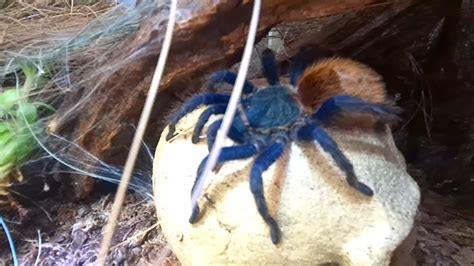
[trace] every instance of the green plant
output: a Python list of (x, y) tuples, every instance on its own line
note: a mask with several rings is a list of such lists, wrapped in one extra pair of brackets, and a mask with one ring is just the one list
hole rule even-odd
[(13, 175), (17, 181), (22, 176), (12, 173), (22, 164), (27, 161), (38, 145), (33, 135), (41, 131), (41, 126), (39, 122), (40, 112), (42, 108), (50, 110), (54, 110), (52, 107), (40, 101), (34, 101), (30, 100), (31, 92), (44, 85), (45, 79), (42, 78), (45, 72), (39, 71), (37, 67), (31, 64), (22, 64), (21, 67), (24, 77), (24, 81), (22, 86), (6, 88), (0, 95), (0, 196), (8, 194), (8, 188), (13, 180)]

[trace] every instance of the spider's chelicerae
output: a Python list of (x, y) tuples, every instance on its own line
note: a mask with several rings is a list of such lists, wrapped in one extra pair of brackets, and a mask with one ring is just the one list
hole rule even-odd
[[(275, 244), (280, 242), (281, 232), (276, 221), (269, 213), (264, 196), (262, 174), (281, 156), (292, 141), (307, 142), (313, 141), (319, 144), (320, 148), (329, 155), (344, 175), (349, 185), (367, 197), (371, 197), (373, 193), (371, 188), (359, 181), (355, 174), (353, 166), (332, 138), (324, 128), (334, 122), (336, 117), (345, 113), (355, 113), (371, 117), (379, 122), (390, 123), (398, 120), (399, 109), (386, 99), (384, 86), (373, 86), (361, 91), (361, 87), (364, 83), (383, 84), (378, 75), (369, 68), (351, 60), (339, 58), (328, 58), (320, 60), (308, 68), (303, 54), (291, 66), (291, 84), (280, 84), (278, 67), (273, 52), (267, 48), (261, 55), (264, 76), (269, 83), (269, 87), (257, 88), (249, 81), (245, 82), (241, 104), (231, 126), (228, 136), (236, 145), (223, 148), (218, 160), (219, 163), (256, 156), (250, 172), (250, 189), (254, 197), (259, 214), (270, 228), (271, 241)], [(196, 144), (205, 125), (211, 116), (224, 113), (230, 98), (229, 94), (203, 93), (190, 99), (175, 113), (170, 122), (167, 140), (171, 139), (174, 135), (176, 122), (203, 104), (210, 106), (199, 116), (191, 141)], [(236, 77), (235, 73), (228, 71), (214, 72), (210, 77), (211, 84), (223, 83), (234, 84)], [(207, 131), (207, 140), (209, 151), (212, 146), (221, 123), (222, 119), (212, 122)], [(191, 223), (197, 222), (199, 215), (199, 207), (195, 208), (190, 218)], [(207, 160), (205, 156), (196, 172), (198, 178)], [(348, 78), (349, 72), (353, 75), (364, 74), (358, 77)], [(356, 87), (347, 87), (352, 81)]]

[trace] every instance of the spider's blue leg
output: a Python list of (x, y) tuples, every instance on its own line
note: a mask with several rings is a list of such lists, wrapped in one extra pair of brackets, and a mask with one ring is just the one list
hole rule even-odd
[(334, 117), (342, 112), (355, 113), (360, 113), (369, 114), (374, 116), (383, 122), (389, 123), (393, 123), (398, 121), (401, 119), (397, 115), (401, 113), (402, 109), (398, 107), (387, 104), (383, 104), (371, 103), (363, 100), (357, 97), (346, 95), (338, 95), (340, 96), (335, 96), (325, 101), (318, 110), (311, 117), (325, 123), (331, 122)]
[(275, 56), (272, 50), (267, 48), (262, 53), (261, 61), (263, 69), (262, 68), (263, 73), (269, 84), (270, 85), (276, 85), (280, 83), (279, 78), (278, 67), (275, 58)]
[(299, 78), (303, 73), (307, 65), (301, 62), (294, 62), (291, 67), (290, 80), (290, 84), (294, 86), (296, 86), (296, 84)]
[[(217, 83), (221, 83), (223, 82), (232, 85), (234, 85), (236, 81), (237, 75), (237, 74), (231, 71), (225, 70), (221, 71), (217, 71), (211, 74), (209, 78), (209, 83), (211, 88), (212, 87)], [(246, 80), (245, 80), (243, 89), (243, 93), (251, 93), (255, 91), (255, 87), (250, 81)]]
[[(222, 122), (222, 119), (221, 119), (214, 122), (208, 127), (207, 134), (207, 140), (208, 150), (210, 151), (215, 141), (217, 134)], [(228, 137), (234, 141), (235, 142), (239, 143), (243, 143), (244, 141), (244, 135), (238, 132), (231, 126), (228, 133)]]
[(271, 239), (274, 244), (278, 244), (281, 238), (281, 232), (278, 225), (276, 221), (269, 213), (267, 205), (264, 196), (262, 174), (265, 171), (283, 154), (286, 144), (285, 142), (275, 142), (266, 148), (257, 158), (251, 170), (250, 177), (250, 189), (254, 196), (258, 211), (261, 216), (265, 222), (269, 225), (270, 229)]
[(302, 47), (294, 57), (292, 61), (290, 73), (291, 73), (290, 80), (290, 85), (296, 86), (297, 81), (304, 72), (307, 66), (316, 62), (321, 59), (331, 57), (335, 55), (333, 51), (322, 47), (316, 47), (312, 46), (310, 47)]
[[(229, 147), (225, 147), (222, 149), (217, 162), (222, 163), (228, 161), (248, 158), (254, 155), (258, 152), (258, 148), (252, 144), (246, 144), (242, 145)], [(195, 187), (204, 168), (208, 158), (207, 155), (201, 162), (198, 168), (197, 175), (192, 188), (191, 193), (194, 193)], [(190, 216), (189, 220), (190, 223), (194, 223), (198, 221), (200, 210), (198, 206), (192, 212), (191, 218)]]
[(309, 124), (301, 127), (297, 132), (297, 138), (301, 140), (305, 140), (307, 141), (314, 140), (318, 142), (324, 151), (328, 153), (332, 157), (336, 164), (346, 175), (346, 179), (348, 184), (363, 194), (367, 196), (373, 196), (373, 192), (371, 188), (361, 182), (359, 182), (355, 174), (353, 166), (347, 158), (342, 152), (339, 148), (337, 144), (327, 132), (319, 126)]
[(210, 151), (211, 150), (216, 138), (217, 134), (218, 131), (223, 121), (224, 120), (220, 119), (211, 124), (208, 128), (207, 133), (207, 135), (206, 140), (207, 138), (208, 151)]
[(174, 115), (171, 120), (169, 124), (169, 131), (166, 137), (167, 142), (174, 136), (175, 128), (176, 123), (183, 117), (194, 110), (202, 104), (210, 105), (211, 104), (227, 104), (230, 98), (230, 95), (221, 94), (204, 93), (197, 95), (189, 100), (183, 104), (179, 110)]
[(192, 138), (192, 143), (198, 143), (200, 135), (205, 125), (208, 121), (211, 116), (217, 114), (221, 114), (225, 113), (227, 106), (227, 104), (217, 104), (219, 105), (215, 105), (211, 106), (204, 111), (200, 116), (194, 130)]
[(308, 65), (313, 62), (314, 59), (311, 53), (310, 49), (301, 49), (294, 57), (292, 63), (291, 62), (290, 77), (290, 84), (294, 86), (296, 86), (297, 82), (300, 77), (304, 72)]
[[(207, 136), (207, 141), (208, 151), (210, 152), (215, 141), (217, 134), (218, 131), (221, 125), (223, 120), (221, 119), (214, 122), (208, 127)], [(237, 131), (234, 127), (231, 126), (230, 128), (227, 136), (235, 142), (241, 144), (245, 141), (244, 140), (245, 136)], [(217, 163), (215, 168), (218, 169), (220, 168), (222, 164), (221, 163)]]

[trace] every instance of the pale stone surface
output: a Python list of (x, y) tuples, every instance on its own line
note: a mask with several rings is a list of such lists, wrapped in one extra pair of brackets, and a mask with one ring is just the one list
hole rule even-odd
[[(265, 195), (271, 211), (279, 223), (282, 233), (282, 242), (276, 246), (272, 244), (267, 226), (258, 214), (248, 183), (248, 176), (253, 159), (225, 163), (216, 175), (210, 175), (212, 180), (200, 202), (203, 217), (195, 226), (188, 223), (190, 212), (190, 191), (199, 163), (208, 154), (205, 140), (198, 144), (191, 144), (191, 130), (169, 143), (165, 141), (166, 129), (157, 148), (154, 166), (154, 184), (157, 212), (163, 232), (175, 254), (184, 265), (236, 264), (309, 265), (332, 262), (336, 262), (342, 265), (387, 265), (394, 249), (410, 232), (419, 202), (420, 193), (417, 184), (406, 172), (405, 161), (395, 146), (389, 128), (384, 132), (341, 131), (329, 130), (333, 137), (354, 166), (358, 178), (373, 189), (375, 194), (373, 198), (367, 198), (348, 186), (342, 173), (321, 149), (313, 143), (291, 145), (287, 153), (264, 174)], [(192, 128), (201, 109), (184, 118), (177, 128), (182, 130)]]

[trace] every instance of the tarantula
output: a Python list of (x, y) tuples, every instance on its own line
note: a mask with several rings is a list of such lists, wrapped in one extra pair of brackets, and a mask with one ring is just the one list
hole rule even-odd
[[(270, 229), (271, 240), (275, 244), (280, 243), (281, 233), (277, 221), (270, 215), (264, 196), (262, 174), (281, 156), (292, 141), (316, 141), (324, 152), (328, 153), (345, 176), (348, 184), (363, 195), (370, 197), (374, 194), (372, 189), (357, 179), (353, 166), (324, 128), (330, 125), (338, 115), (349, 112), (370, 116), (383, 123), (391, 123), (398, 120), (399, 109), (386, 100), (383, 84), (380, 88), (358, 91), (343, 87), (344, 76), (339, 76), (339, 68), (365, 71), (376, 81), (381, 78), (376, 73), (363, 65), (347, 59), (337, 58), (324, 59), (307, 68), (309, 61), (302, 51), (291, 67), (291, 80), (289, 85), (280, 84), (278, 67), (273, 52), (267, 48), (262, 54), (261, 59), (264, 75), (270, 86), (258, 89), (249, 81), (246, 81), (243, 90), (244, 94), (228, 135), (237, 145), (229, 147), (224, 147), (218, 159), (219, 163), (257, 156), (250, 172), (250, 187), (259, 213)], [(192, 143), (198, 143), (200, 134), (211, 115), (224, 114), (230, 97), (228, 94), (202, 93), (185, 102), (171, 119), (166, 140), (170, 140), (174, 135), (176, 122), (201, 105), (210, 105), (207, 109), (201, 113), (193, 132)], [(214, 85), (222, 82), (234, 85), (236, 74), (230, 71), (218, 71), (210, 75), (210, 83)], [(209, 151), (213, 144), (222, 121), (222, 119), (212, 122), (207, 131), (207, 140)], [(190, 218), (190, 223), (198, 222), (199, 207), (195, 207)], [(206, 156), (198, 167), (197, 178), (201, 174), (208, 157)]]

